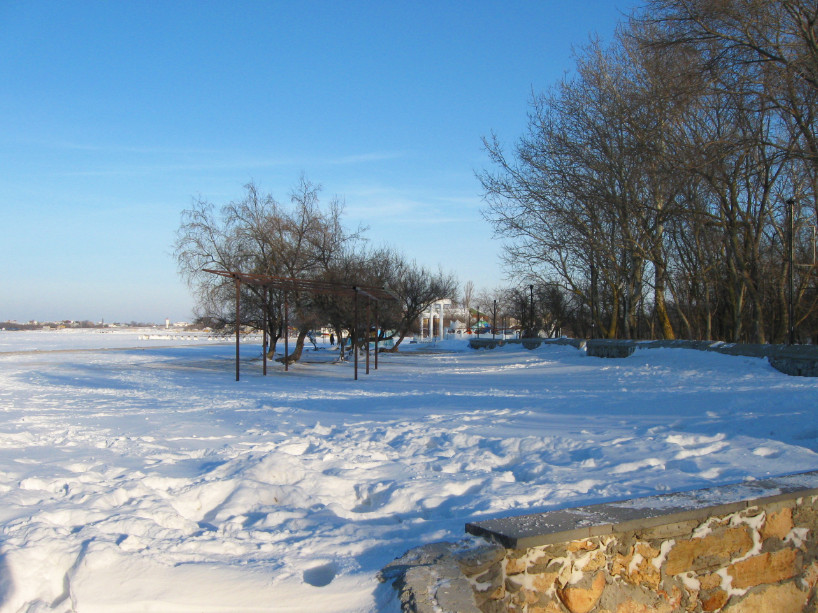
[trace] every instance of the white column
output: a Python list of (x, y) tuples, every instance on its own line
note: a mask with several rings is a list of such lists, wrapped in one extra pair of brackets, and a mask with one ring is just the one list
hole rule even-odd
[(444, 306), (442, 300), (439, 305), (439, 336), (442, 341), (444, 337), (444, 325), (443, 318)]
[(430, 306), (429, 317), (429, 335), (430, 339), (433, 338), (434, 334), (434, 325), (433, 310)]

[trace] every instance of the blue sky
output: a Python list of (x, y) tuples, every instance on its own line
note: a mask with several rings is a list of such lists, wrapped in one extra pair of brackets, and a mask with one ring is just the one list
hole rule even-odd
[(171, 254), (181, 212), (198, 196), (219, 205), (240, 197), (249, 180), (284, 203), (301, 174), (323, 186), (322, 199), (345, 198), (347, 226), (367, 225), (373, 245), (393, 245), (424, 266), (450, 271), (481, 290), (507, 285), (499, 260), (501, 248), (481, 215), (481, 189), (474, 173), (488, 166), (480, 138), (494, 131), (509, 145), (524, 131), (531, 93), (546, 90), (572, 68), (572, 48), (583, 45), (593, 32), (609, 40), (619, 19), (636, 5), (635, 0), (463, 2), (41, 2), (0, 2), (0, 207), (2, 217), (0, 319), (80, 319), (130, 321), (190, 320), (194, 302)]

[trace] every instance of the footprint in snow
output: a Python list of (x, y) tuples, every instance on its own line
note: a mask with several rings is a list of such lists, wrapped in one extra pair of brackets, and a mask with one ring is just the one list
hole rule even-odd
[(304, 582), (315, 587), (323, 587), (330, 584), (333, 580), (337, 572), (337, 569), (334, 563), (326, 563), (308, 569), (303, 572), (303, 578)]

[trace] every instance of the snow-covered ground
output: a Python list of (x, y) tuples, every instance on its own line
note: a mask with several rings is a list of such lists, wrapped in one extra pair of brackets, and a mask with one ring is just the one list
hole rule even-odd
[(471, 351), (463, 341), (403, 346), (401, 353), (381, 355), (378, 370), (353, 380), (351, 363), (336, 363), (329, 348), (312, 351), (286, 374), (277, 364), (262, 378), (259, 345), (243, 345), (242, 381), (234, 382), (234, 346), (201, 340), (145, 338), (141, 332), (68, 331), (0, 333), (0, 611), (164, 611), (395, 611), (392, 588), (377, 584), (376, 571), (407, 549), (430, 541), (462, 539), (466, 521), (708, 486), (818, 468), (818, 380), (784, 376), (762, 360), (675, 349), (644, 350), (622, 360), (591, 359), (572, 347), (550, 345), (531, 351), (516, 346), (487, 351)]

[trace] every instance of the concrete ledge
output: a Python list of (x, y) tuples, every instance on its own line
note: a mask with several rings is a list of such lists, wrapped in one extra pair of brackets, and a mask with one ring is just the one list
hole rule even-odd
[(490, 539), (509, 549), (522, 549), (562, 542), (686, 521), (700, 521), (710, 516), (732, 513), (763, 503), (767, 504), (795, 497), (818, 496), (818, 470), (770, 479), (705, 489), (547, 512), (542, 513), (467, 523), (465, 532)]

